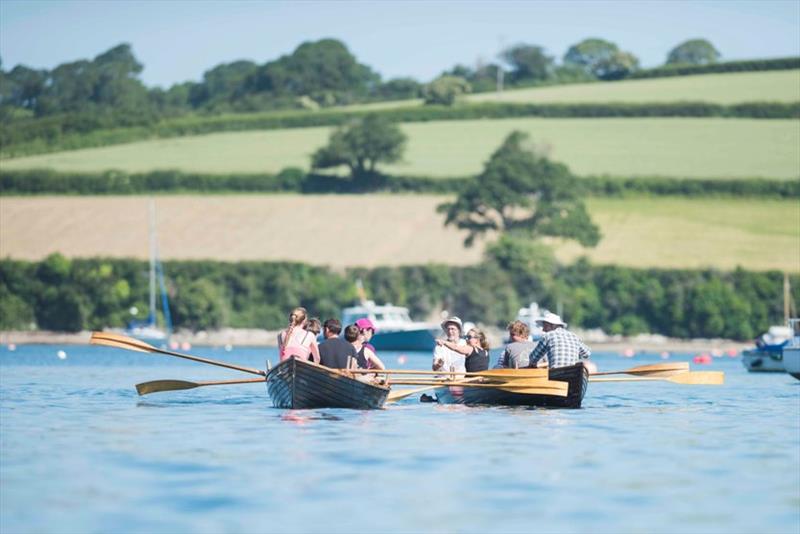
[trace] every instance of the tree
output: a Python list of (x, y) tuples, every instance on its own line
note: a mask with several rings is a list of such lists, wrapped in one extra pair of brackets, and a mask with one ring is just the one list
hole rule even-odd
[(331, 135), (328, 145), (317, 150), (312, 157), (312, 168), (321, 169), (348, 166), (353, 179), (366, 178), (373, 175), (379, 162), (392, 163), (400, 160), (404, 151), (407, 137), (396, 125), (377, 115), (369, 115), (335, 130)]
[(304, 42), (290, 55), (283, 56), (277, 60), (266, 64), (248, 79), (247, 90), (251, 92), (271, 92), (278, 96), (297, 96), (308, 95), (321, 104), (335, 103), (339, 100), (350, 98), (354, 95), (367, 95), (380, 83), (380, 77), (367, 66), (359, 63), (342, 42), (334, 39), (323, 39), (315, 42)]
[(598, 61), (593, 68), (593, 73), (599, 78), (603, 80), (618, 80), (626, 77), (632, 72), (638, 69), (639, 63), (637, 58), (631, 54), (626, 52), (618, 51), (608, 58)]
[(509, 48), (502, 52), (501, 56), (512, 68), (511, 76), (513, 81), (533, 80), (538, 81), (545, 80), (551, 77), (553, 73), (553, 57), (546, 55), (543, 48), (538, 46), (520, 44)]
[(182, 283), (178, 290), (172, 306), (175, 324), (195, 330), (219, 328), (224, 322), (224, 299), (219, 287), (206, 278)]
[(453, 76), (443, 75), (424, 87), (423, 92), (423, 96), (425, 104), (442, 105), (452, 106), (458, 97), (469, 92), (470, 92), (470, 85), (464, 78)]
[(717, 62), (721, 56), (718, 50), (708, 41), (704, 39), (692, 39), (684, 42), (674, 48), (669, 52), (666, 64), (669, 65), (686, 64), (697, 65), (705, 65)]
[(513, 131), (505, 140), (498, 150), (494, 152), (481, 174), (469, 182), (453, 202), (440, 205), (437, 210), (446, 213), (445, 224), (469, 231), (464, 245), (471, 246), (476, 238), (490, 231), (504, 232), (533, 239), (545, 236), (559, 237), (576, 240), (584, 246), (595, 246), (600, 240), (600, 231), (591, 220), (578, 194), (578, 182), (565, 165), (553, 162), (522, 145), (528, 136), (520, 131)]
[(568, 66), (579, 66), (600, 79), (617, 79), (638, 67), (638, 59), (630, 53), (620, 51), (616, 44), (599, 38), (590, 38), (570, 47), (564, 57), (564, 63)]

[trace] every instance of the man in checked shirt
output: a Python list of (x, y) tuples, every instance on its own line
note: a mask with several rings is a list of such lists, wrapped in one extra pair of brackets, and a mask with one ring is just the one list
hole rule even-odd
[(530, 367), (541, 367), (558, 368), (572, 365), (589, 358), (591, 351), (576, 335), (566, 329), (567, 324), (557, 315), (552, 313), (546, 313), (542, 319), (544, 334), (530, 355)]

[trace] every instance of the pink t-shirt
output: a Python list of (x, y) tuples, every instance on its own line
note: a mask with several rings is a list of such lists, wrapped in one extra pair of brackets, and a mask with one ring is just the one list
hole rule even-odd
[(283, 347), (280, 353), (280, 361), (284, 361), (292, 356), (305, 360), (308, 360), (311, 353), (311, 345), (315, 340), (314, 336), (304, 329), (300, 327), (295, 327), (292, 331), (291, 337), (284, 344), (283, 339), (286, 335), (286, 329), (279, 334), (279, 342)]

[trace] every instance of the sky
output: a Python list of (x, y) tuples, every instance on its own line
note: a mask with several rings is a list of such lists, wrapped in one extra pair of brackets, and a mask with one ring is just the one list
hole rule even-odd
[(261, 64), (292, 52), (302, 42), (332, 37), (342, 40), (361, 63), (367, 64), (386, 79), (409, 76), (425, 83), (459, 63), (470, 66), (496, 60), (501, 49), (519, 43), (540, 45), (560, 61), (569, 46), (589, 37), (602, 37), (637, 55), (645, 68), (663, 64), (670, 49), (687, 39), (701, 37), (710, 40), (727, 60), (793, 56), (800, 55), (800, 0), (624, 1), (581, 0), (545, 1), (425, 1), (409, 0), (355, 1), (179, 0), (0, 0), (0, 57), (5, 71), (20, 63), (33, 68), (51, 69), (61, 63), (92, 58), (124, 41), (132, 45), (135, 56), (145, 67), (140, 77), (146, 85), (167, 87), (175, 83), (201, 80), (204, 72), (219, 64), (245, 59)]

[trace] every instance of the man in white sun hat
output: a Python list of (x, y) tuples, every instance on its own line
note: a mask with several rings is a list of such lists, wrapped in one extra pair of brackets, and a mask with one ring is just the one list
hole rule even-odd
[(530, 367), (541, 367), (558, 368), (572, 365), (589, 358), (591, 351), (576, 335), (566, 329), (567, 325), (558, 315), (548, 312), (540, 319), (544, 333), (530, 356)]
[[(466, 373), (465, 360), (465, 355), (452, 349), (447, 347), (441, 340), (437, 340), (437, 345), (434, 350), (432, 368), (435, 371), (440, 371), (462, 373)], [(463, 345), (467, 343), (461, 337), (463, 328), (463, 324), (460, 318), (456, 316), (450, 316), (441, 323), (442, 330), (446, 337), (446, 341), (459, 345)]]

